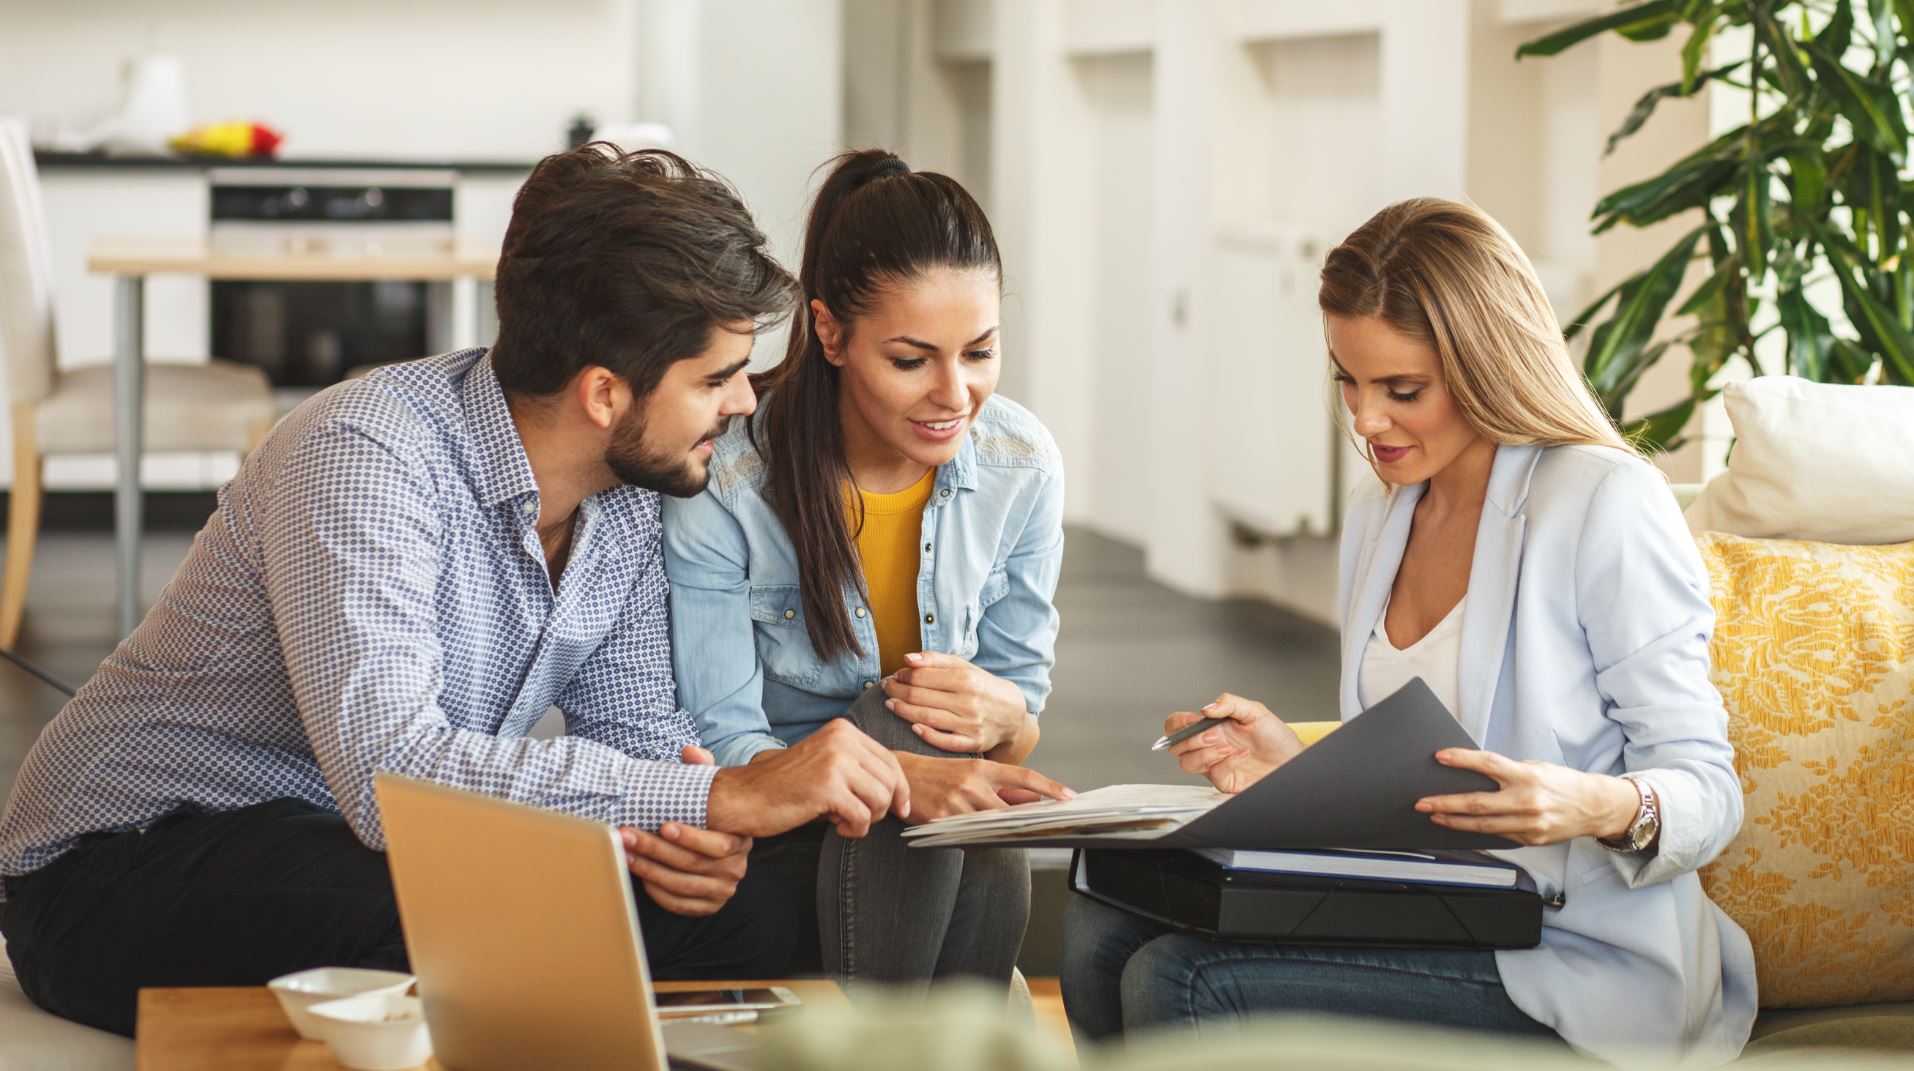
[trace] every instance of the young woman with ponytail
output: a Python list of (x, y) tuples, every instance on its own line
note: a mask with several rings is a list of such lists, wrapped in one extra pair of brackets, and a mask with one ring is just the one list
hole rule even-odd
[(758, 846), (751, 863), (795, 869), (794, 885), (815, 895), (822, 968), (852, 983), (920, 984), (953, 975), (1008, 980), (1028, 914), (1028, 866), (1020, 850), (906, 850), (902, 823), (1070, 793), (1022, 764), (1036, 745), (1059, 621), (1053, 602), (1062, 552), (1063, 473), (1052, 437), (1028, 411), (994, 393), (1000, 370), (1001, 261), (989, 223), (973, 198), (948, 176), (912, 171), (893, 154), (870, 149), (837, 158), (809, 216), (799, 278), (804, 298), (783, 363), (757, 379), (761, 409), (714, 440), (709, 489), (696, 498), (668, 500), (664, 513), (678, 695), (720, 765), (742, 765), (787, 747), (841, 716), (894, 752), (910, 782), (910, 814), (876, 824), (865, 839), (846, 838), (820, 824)]

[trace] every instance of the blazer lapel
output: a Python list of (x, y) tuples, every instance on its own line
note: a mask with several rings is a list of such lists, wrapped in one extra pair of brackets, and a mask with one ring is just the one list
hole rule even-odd
[(1492, 468), (1473, 553), (1461, 637), (1457, 695), (1462, 709), (1452, 712), (1460, 724), (1479, 745), (1484, 744), (1507, 648), (1517, 591), (1526, 521), (1524, 511), (1530, 478), (1541, 453), (1540, 446), (1499, 446)]
[(1359, 671), (1365, 647), (1381, 616), (1406, 549), (1416, 504), (1424, 492), (1425, 484), (1401, 487), (1392, 494), (1380, 521), (1366, 542), (1347, 617), (1343, 623), (1341, 719), (1347, 721), (1363, 711), (1359, 696)]

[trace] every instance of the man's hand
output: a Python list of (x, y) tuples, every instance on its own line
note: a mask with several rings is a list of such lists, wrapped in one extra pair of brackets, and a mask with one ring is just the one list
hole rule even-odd
[(911, 789), (894, 755), (842, 718), (833, 720), (791, 748), (761, 752), (749, 765), (720, 769), (713, 780), (707, 802), (707, 827), (749, 836), (771, 836), (797, 827), (820, 816), (828, 818), (841, 836), (862, 838), (873, 824), (890, 812), (907, 819), (911, 812)]
[(1219, 791), (1239, 793), (1304, 749), (1301, 740), (1291, 728), (1259, 702), (1225, 693), (1198, 712), (1175, 712), (1164, 721), (1166, 735), (1204, 718), (1230, 719), (1168, 749), (1185, 771), (1206, 776)]
[(889, 710), (913, 724), (913, 731), (927, 743), (946, 751), (980, 755), (1016, 738), (1029, 715), (1022, 692), (1011, 682), (995, 676), (956, 656), (935, 652), (905, 654), (907, 665), (883, 683)]
[(747, 871), (747, 856), (753, 844), (752, 838), (665, 822), (656, 835), (634, 827), (621, 827), (629, 871), (641, 880), (648, 895), (665, 909), (679, 915), (702, 916), (717, 912), (730, 898)]
[(1072, 790), (1029, 768), (981, 759), (953, 759), (899, 752), (895, 754), (908, 779), (915, 803), (909, 821), (913, 824), (953, 815), (993, 809), (1044, 799), (1067, 799), (1075, 796)]
[[(729, 900), (744, 875), (752, 839), (665, 822), (656, 835), (634, 827), (620, 827), (629, 870), (640, 879), (649, 897), (672, 913), (689, 916), (712, 915)], [(686, 746), (681, 753), (682, 762), (691, 765), (714, 765), (712, 753), (699, 746)]]

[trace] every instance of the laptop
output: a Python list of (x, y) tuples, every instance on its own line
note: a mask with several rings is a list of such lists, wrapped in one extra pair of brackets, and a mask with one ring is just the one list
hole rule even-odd
[(611, 826), (383, 772), (374, 778), (401, 920), (435, 1049), (435, 1062), (449, 1071), (582, 1071), (618, 1067), (655, 1071), (686, 1067), (726, 1071), (749, 1068), (753, 1036), (720, 1025), (692, 1022), (661, 1023), (657, 1013), (622, 843)]

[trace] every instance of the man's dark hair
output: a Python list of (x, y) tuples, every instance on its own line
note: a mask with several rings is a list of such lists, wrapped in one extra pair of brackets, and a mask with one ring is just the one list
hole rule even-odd
[(641, 398), (657, 386), (671, 363), (705, 351), (713, 328), (748, 320), (758, 327), (787, 315), (798, 293), (794, 279), (765, 251), (766, 239), (729, 182), (665, 150), (625, 153), (608, 143), (596, 142), (542, 159), (516, 195), (495, 283), (498, 333), (492, 361), (503, 390), (539, 398), (558, 392), (587, 366), (600, 365), (620, 375)]

